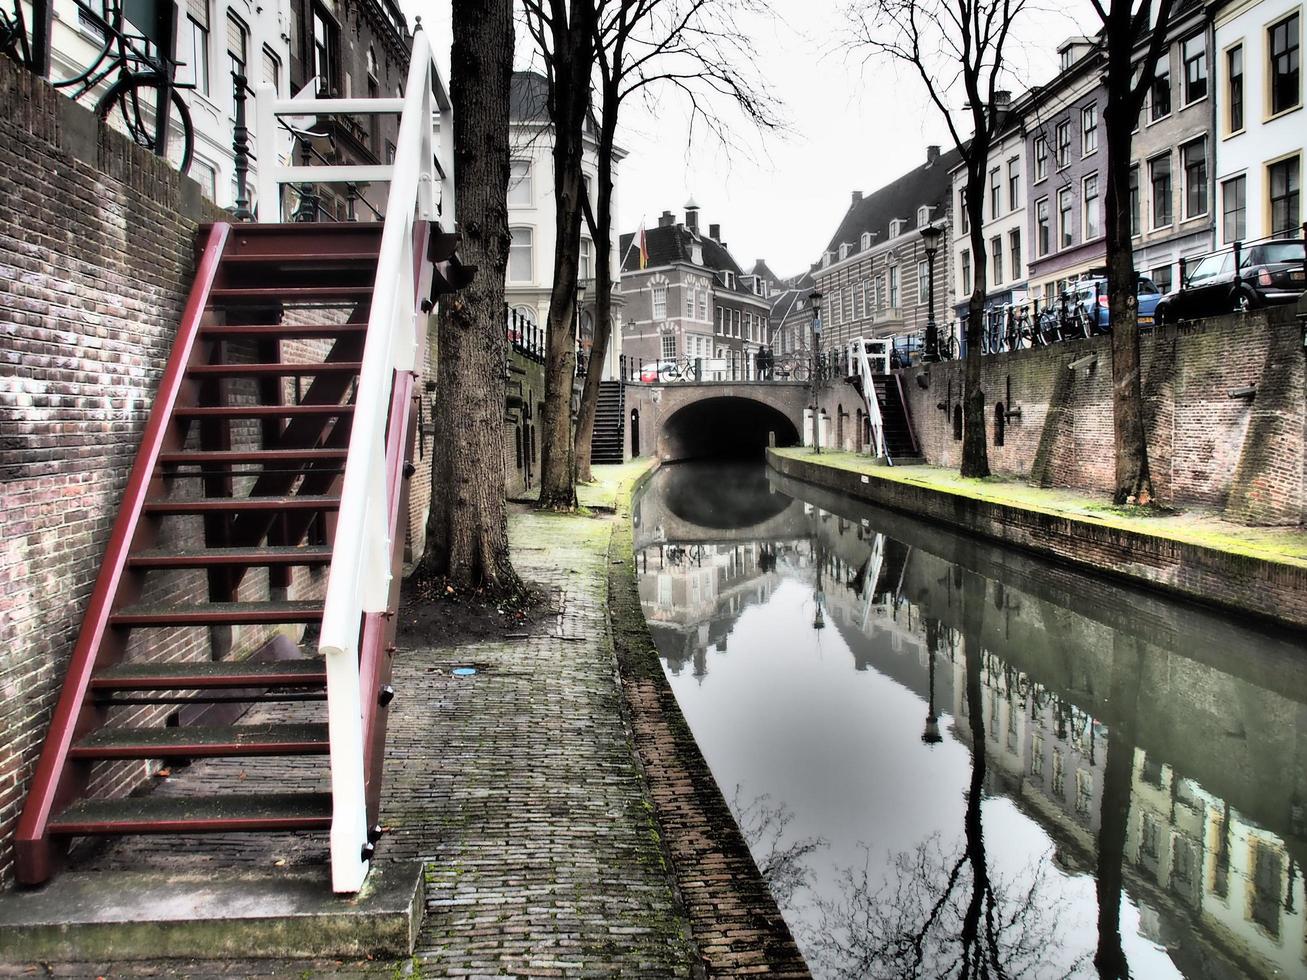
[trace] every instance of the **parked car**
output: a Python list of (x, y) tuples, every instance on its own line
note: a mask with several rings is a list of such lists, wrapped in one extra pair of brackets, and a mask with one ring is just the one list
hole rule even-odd
[[(1107, 332), (1110, 328), (1110, 309), (1108, 293), (1108, 281), (1106, 277), (1093, 277), (1080, 280), (1073, 285), (1071, 302), (1079, 304), (1083, 309), (1088, 320), (1095, 332)], [(1162, 295), (1151, 279), (1139, 276), (1137, 285), (1138, 321), (1141, 325), (1153, 325), (1156, 308)]]
[(1296, 302), (1307, 288), (1307, 271), (1304, 266), (1304, 241), (1288, 239), (1270, 241), (1248, 246), (1242, 253), (1237, 276), (1233, 250), (1227, 250), (1204, 256), (1188, 269), (1181, 287), (1161, 298), (1156, 311), (1157, 322), (1173, 322)]

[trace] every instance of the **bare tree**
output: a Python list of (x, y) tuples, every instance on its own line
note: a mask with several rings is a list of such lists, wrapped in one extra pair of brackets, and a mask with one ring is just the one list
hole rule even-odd
[(829, 845), (823, 837), (790, 838), (788, 828), (794, 817), (792, 809), (784, 802), (775, 803), (769, 794), (762, 794), (746, 804), (743, 799), (741, 787), (737, 785), (730, 804), (730, 808), (760, 872), (779, 908), (784, 911), (794, 909), (797, 892), (811, 886), (814, 876), (807, 862), (811, 856)]
[(509, 176), (509, 98), (514, 42), (512, 0), (456, 0), (452, 9), (451, 93), (454, 104), (454, 161), (463, 261), (479, 271), (469, 286), (447, 306), (439, 319), (437, 421), (432, 460), (433, 497), (427, 523), (427, 543), (422, 572), (447, 577), (457, 586), (501, 593), (518, 591), (520, 583), (510, 561), (503, 481), (504, 452), (503, 429), (505, 334), (503, 325), (504, 279), (510, 241), (506, 201)]
[[(966, 207), (974, 278), (968, 309), (963, 393), (964, 423), (961, 475), (981, 478), (989, 474), (984, 418), (984, 396), (980, 381), (981, 339), (988, 265), (983, 227), (984, 182), (992, 149), (1004, 120), (995, 98), (1006, 71), (1006, 53), (1013, 25), (1027, 7), (1027, 0), (851, 0), (850, 14), (855, 30), (852, 47), (910, 66), (923, 82), (930, 100), (942, 116), (966, 170)], [(971, 137), (967, 138), (954, 119), (949, 103), (960, 91), (971, 121)]]
[(752, 77), (757, 54), (742, 23), (742, 15), (761, 15), (769, 10), (764, 0), (611, 0), (595, 24), (596, 88), (599, 112), (597, 148), (598, 186), (593, 209), (586, 200), (586, 218), (596, 251), (595, 291), (596, 313), (591, 350), (576, 425), (575, 450), (579, 480), (589, 481), (592, 438), (604, 361), (612, 331), (612, 200), (615, 139), (621, 107), (632, 95), (655, 99), (659, 89), (674, 91), (689, 103), (691, 137), (699, 126), (723, 143), (731, 141), (722, 108), (733, 107), (759, 131), (779, 128), (778, 104)]
[(576, 505), (574, 445), (572, 435), (572, 399), (576, 370), (576, 316), (580, 233), (586, 195), (582, 167), (586, 124), (591, 111), (591, 78), (594, 66), (596, 24), (606, 0), (524, 0), (527, 26), (543, 59), (548, 84), (546, 106), (553, 137), (554, 191), (556, 218), (553, 278), (546, 330), (545, 389), (541, 449), (540, 508), (571, 509)]
[[(1106, 147), (1105, 239), (1111, 333), (1115, 472), (1114, 503), (1148, 505), (1153, 495), (1143, 410), (1137, 306), (1137, 284), (1131, 241), (1132, 233), (1129, 188), (1133, 133), (1146, 95), (1153, 83), (1158, 58), (1167, 50), (1172, 0), (1157, 0), (1155, 20), (1153, 0), (1090, 0), (1103, 23), (1101, 38), (1106, 55), (1104, 124)], [(1137, 60), (1134, 52), (1144, 42), (1144, 56)]]

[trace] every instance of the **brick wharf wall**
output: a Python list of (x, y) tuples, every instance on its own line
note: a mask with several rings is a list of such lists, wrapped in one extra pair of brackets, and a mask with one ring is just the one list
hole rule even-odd
[[(1166, 327), (1142, 335), (1143, 392), (1154, 488), (1160, 500), (1197, 503), (1221, 509), (1229, 519), (1252, 524), (1299, 524), (1307, 517), (1307, 451), (1302, 330), (1289, 308), (1268, 313), (1220, 317), (1189, 327)], [(1111, 492), (1114, 478), (1109, 337), (1096, 338), (983, 358), (982, 380), (990, 465), (994, 473), (1027, 478), (1042, 485), (1076, 487)], [(962, 362), (911, 368), (904, 377), (915, 429), (929, 463), (959, 466), (962, 442), (954, 437), (953, 414), (961, 406)], [(1003, 424), (1003, 445), (997, 445), (997, 409), (1021, 411)], [(1069, 363), (1096, 354), (1098, 364), (1069, 370)], [(1254, 399), (1231, 397), (1229, 392), (1250, 386), (1257, 388)], [(930, 379), (924, 390), (916, 380)]]
[[(149, 408), (192, 276), (194, 233), (207, 211), (197, 186), (115, 133), (101, 130), (91, 114), (0, 57), (0, 368), (0, 748), (0, 884), (12, 880), (11, 833)], [(140, 765), (95, 776), (102, 788), (121, 789), (144, 773)]]

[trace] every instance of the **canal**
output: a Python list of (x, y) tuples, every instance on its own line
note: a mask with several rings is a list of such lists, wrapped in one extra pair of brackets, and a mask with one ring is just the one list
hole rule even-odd
[(820, 977), (998, 976), (1297, 977), (1307, 976), (1307, 663), (1298, 638), (1241, 626), (1228, 617), (1085, 575), (779, 476), (759, 463), (685, 463), (660, 470), (632, 504), (641, 604), (678, 702), (814, 974)]

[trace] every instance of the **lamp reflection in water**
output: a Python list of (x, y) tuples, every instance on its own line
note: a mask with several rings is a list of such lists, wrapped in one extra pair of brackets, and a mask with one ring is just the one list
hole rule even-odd
[(813, 630), (818, 631), (824, 629), (825, 625), (823, 605), (825, 598), (822, 582), (822, 574), (824, 559), (824, 554), (819, 541), (814, 540), (814, 553), (816, 568), (816, 582), (813, 597), (815, 608), (813, 624)]
[(925, 619), (928, 665), (928, 712), (924, 729), (921, 739), (923, 743), (930, 745), (939, 744), (943, 739), (939, 729), (938, 719), (935, 709), (935, 665), (939, 631), (939, 622), (933, 619)]

